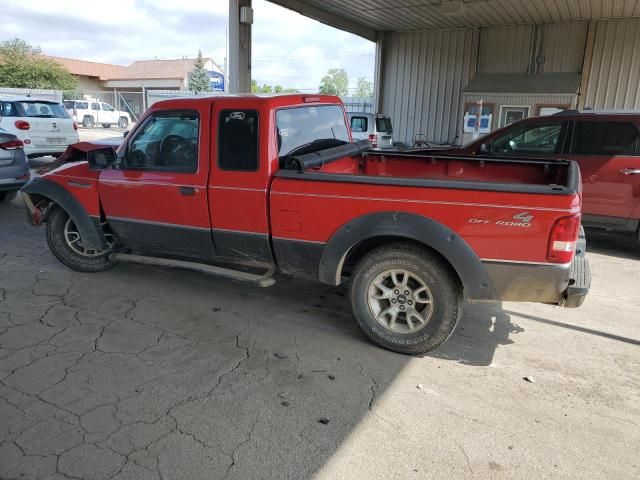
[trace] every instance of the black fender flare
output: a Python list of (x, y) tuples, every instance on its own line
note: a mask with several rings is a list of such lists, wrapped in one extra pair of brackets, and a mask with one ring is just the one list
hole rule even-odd
[(66, 189), (59, 184), (42, 177), (36, 177), (21, 189), (22, 192), (29, 195), (38, 195), (47, 198), (62, 208), (72, 219), (75, 224), (82, 239), (83, 244), (91, 249), (100, 250), (107, 248), (106, 240), (103, 233), (98, 227), (91, 217), (77, 199)]
[(467, 298), (475, 300), (495, 300), (496, 295), (485, 266), (475, 252), (464, 239), (447, 226), (430, 218), (404, 212), (377, 212), (356, 218), (339, 228), (325, 245), (319, 267), (319, 280), (330, 285), (340, 285), (341, 279), (342, 267), (350, 251), (363, 241), (376, 237), (397, 237), (415, 241), (430, 247), (447, 260), (461, 279)]

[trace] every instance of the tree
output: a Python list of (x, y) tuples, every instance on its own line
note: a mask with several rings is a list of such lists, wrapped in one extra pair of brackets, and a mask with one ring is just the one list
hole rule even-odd
[(322, 79), (319, 89), (320, 93), (341, 96), (346, 96), (348, 89), (348, 73), (343, 69), (330, 69)]
[(371, 98), (373, 95), (373, 83), (365, 78), (363, 77), (358, 79), (356, 91), (355, 96), (361, 98)]
[(288, 88), (284, 88), (280, 85), (271, 86), (267, 84), (259, 85), (256, 80), (251, 80), (251, 92), (254, 93), (298, 93), (296, 89)]
[(196, 94), (206, 92), (211, 92), (211, 79), (209, 74), (205, 68), (205, 63), (200, 50), (199, 49), (193, 70), (188, 75), (188, 85), (190, 90)]
[(39, 47), (33, 47), (23, 40), (17, 38), (0, 42), (0, 86), (15, 88), (33, 88), (69, 90), (76, 88), (76, 81), (69, 71), (55, 61), (43, 56)]

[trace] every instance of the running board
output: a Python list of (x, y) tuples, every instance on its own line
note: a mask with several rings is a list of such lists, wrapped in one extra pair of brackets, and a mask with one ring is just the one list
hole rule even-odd
[(245, 282), (253, 283), (261, 287), (268, 287), (273, 286), (276, 282), (272, 276), (275, 270), (272, 266), (264, 275), (260, 275), (199, 263), (178, 260), (121, 253), (114, 253), (110, 255), (110, 260), (117, 262), (124, 262), (189, 270)]

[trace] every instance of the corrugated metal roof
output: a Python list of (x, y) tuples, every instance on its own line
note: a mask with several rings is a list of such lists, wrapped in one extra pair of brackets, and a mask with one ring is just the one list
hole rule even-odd
[[(408, 31), (485, 26), (549, 23), (577, 20), (585, 20), (601, 18), (619, 18), (640, 17), (640, 1), (636, 0), (390, 0), (298, 0), (294, 2), (290, 0), (268, 0), (273, 3), (294, 9), (313, 18), (318, 18), (317, 12), (322, 11), (339, 18), (346, 19), (358, 26), (363, 26), (376, 31)], [(332, 24), (328, 17), (323, 17), (321, 21)], [(345, 29), (344, 25), (333, 25)]]

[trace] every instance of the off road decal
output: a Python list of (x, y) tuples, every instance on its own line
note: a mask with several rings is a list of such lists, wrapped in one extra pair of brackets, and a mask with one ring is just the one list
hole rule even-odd
[(508, 227), (523, 228), (530, 228), (535, 217), (528, 212), (522, 212), (515, 215), (510, 219), (506, 220), (497, 220), (479, 219), (473, 218), (468, 220), (468, 223), (476, 224), (491, 225), (496, 225)]

